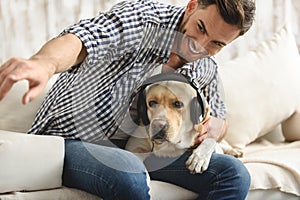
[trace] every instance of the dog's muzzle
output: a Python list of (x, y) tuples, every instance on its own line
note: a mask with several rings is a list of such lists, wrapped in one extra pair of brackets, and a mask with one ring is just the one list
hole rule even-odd
[(151, 140), (160, 141), (160, 142), (167, 141), (167, 134), (166, 134), (169, 127), (169, 125), (167, 121), (163, 119), (155, 119), (151, 122), (150, 126), (151, 132), (151, 136), (152, 134)]

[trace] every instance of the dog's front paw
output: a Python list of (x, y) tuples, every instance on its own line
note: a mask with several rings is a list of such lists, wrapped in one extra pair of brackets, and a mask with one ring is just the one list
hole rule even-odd
[(192, 154), (188, 159), (186, 162), (186, 165), (188, 169), (189, 169), (191, 173), (200, 173), (204, 172), (208, 168), (211, 156), (215, 149), (216, 143), (217, 142), (213, 139), (207, 138), (209, 139), (205, 139), (196, 149), (195, 148)]
[(186, 163), (187, 168), (189, 169), (192, 174), (199, 173), (201, 173), (207, 170), (209, 164), (210, 158), (200, 158), (196, 153), (192, 153), (192, 154), (189, 158)]

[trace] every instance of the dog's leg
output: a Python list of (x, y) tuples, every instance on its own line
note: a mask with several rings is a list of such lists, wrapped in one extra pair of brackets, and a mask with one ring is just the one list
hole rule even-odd
[(130, 137), (126, 145), (125, 149), (133, 153), (143, 161), (148, 157), (151, 152), (151, 147), (152, 149), (151, 143), (147, 140), (149, 139), (144, 138)]
[(133, 153), (137, 156), (142, 160), (146, 160), (144, 159), (148, 156), (152, 149), (152, 144), (149, 137), (145, 127), (138, 127), (133, 134), (129, 138), (125, 147), (125, 149)]
[(239, 158), (239, 157), (243, 157), (243, 151), (241, 149), (233, 148), (227, 141), (223, 139), (219, 144), (220, 147), (223, 152), (223, 153)]
[(186, 163), (187, 167), (190, 171), (192, 173), (200, 173), (204, 172), (208, 168), (211, 156), (214, 151), (217, 144), (216, 140), (215, 140), (211, 138), (207, 138), (195, 149), (194, 149), (192, 154), (189, 158)]

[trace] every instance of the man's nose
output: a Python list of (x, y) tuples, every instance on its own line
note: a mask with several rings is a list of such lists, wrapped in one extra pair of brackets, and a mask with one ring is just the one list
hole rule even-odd
[(204, 36), (202, 37), (196, 41), (197, 48), (196, 46), (196, 48), (203, 51), (210, 52), (208, 51), (209, 49), (209, 44), (210, 42), (208, 37), (206, 36)]
[(205, 36), (204, 36), (199, 39), (195, 40), (194, 38), (193, 41), (193, 47), (198, 53), (203, 55), (204, 56), (209, 55), (209, 38), (208, 38)]

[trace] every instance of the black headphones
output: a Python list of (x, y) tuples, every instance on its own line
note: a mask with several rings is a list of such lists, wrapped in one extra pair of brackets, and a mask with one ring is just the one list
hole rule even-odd
[(200, 85), (196, 79), (193, 79), (185, 75), (177, 73), (162, 73), (153, 76), (144, 81), (141, 86), (140, 86), (135, 90), (135, 94), (134, 97), (137, 93), (137, 118), (142, 120), (143, 124), (146, 126), (150, 124), (150, 122), (147, 115), (147, 110), (146, 99), (144, 89), (148, 86), (157, 82), (166, 81), (177, 81), (189, 84), (190, 85), (197, 91), (197, 97), (194, 97), (191, 102), (190, 112), (192, 123), (196, 124), (200, 123), (204, 118), (206, 115), (206, 108), (207, 104), (202, 91), (200, 88)]

